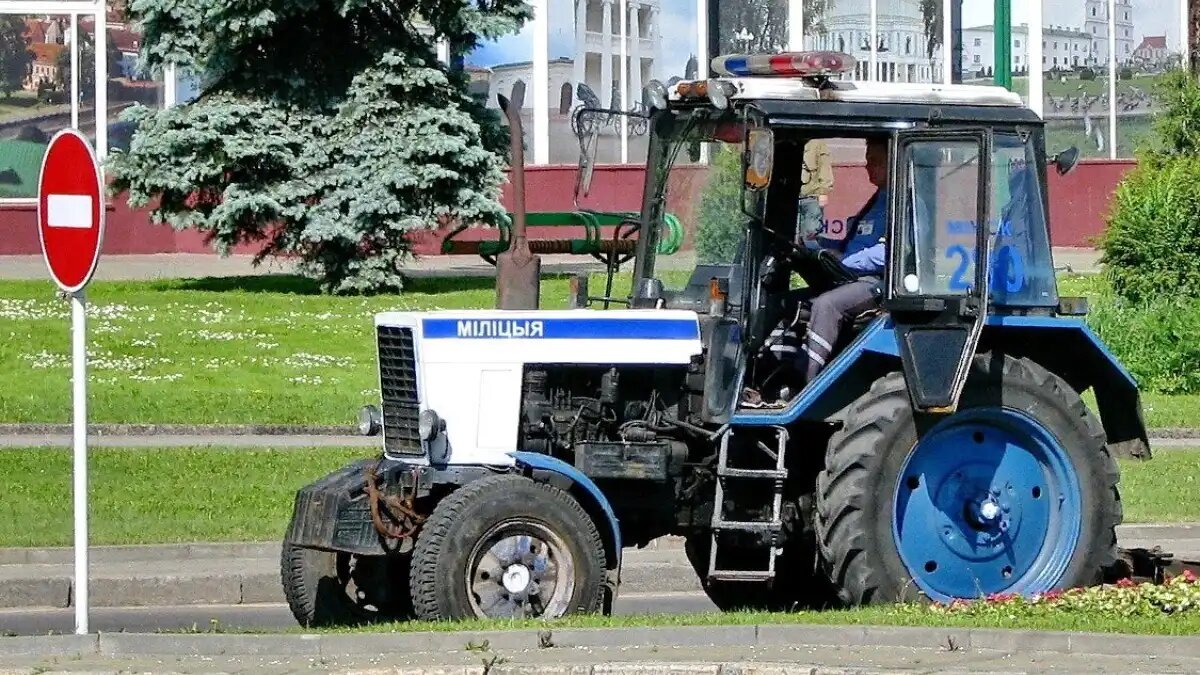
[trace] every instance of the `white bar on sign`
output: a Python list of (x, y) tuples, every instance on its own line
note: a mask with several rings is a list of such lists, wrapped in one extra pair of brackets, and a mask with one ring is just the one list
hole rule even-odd
[(91, 195), (47, 195), (47, 223), (48, 227), (77, 228), (87, 229), (94, 227), (93, 216), (93, 201)]

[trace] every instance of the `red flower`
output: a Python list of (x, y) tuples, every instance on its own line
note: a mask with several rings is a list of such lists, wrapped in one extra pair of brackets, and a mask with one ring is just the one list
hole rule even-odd
[(1185, 569), (1181, 575), (1186, 582), (1191, 583), (1195, 583), (1197, 580), (1197, 576), (1189, 569)]
[(1116, 584), (1118, 587), (1125, 588), (1130, 588), (1136, 585), (1131, 578), (1124, 578), (1117, 581)]

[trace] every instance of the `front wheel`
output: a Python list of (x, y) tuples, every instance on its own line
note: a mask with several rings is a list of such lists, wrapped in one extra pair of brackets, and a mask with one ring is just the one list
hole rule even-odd
[(408, 585), (408, 556), (358, 556), (348, 553), (311, 549), (284, 542), (281, 552), (281, 578), (285, 597), (295, 619), (303, 627), (347, 626), (412, 618)]
[(851, 406), (843, 428), (831, 439), (817, 491), (817, 533), (825, 566), (843, 601), (853, 605), (927, 599), (944, 602), (1003, 593), (1029, 595), (1096, 583), (1117, 558), (1115, 528), (1123, 519), (1118, 489), (1119, 471), (1098, 421), (1067, 383), (1034, 362), (998, 354), (976, 356), (957, 413), (928, 421), (913, 414), (903, 376), (897, 372), (880, 379)]
[(516, 475), (505, 474), (479, 479), (456, 490), (439, 503), (425, 523), (413, 550), (411, 593), (418, 618), (429, 620), (458, 620), (472, 618), (557, 618), (565, 615), (599, 612), (605, 599), (606, 553), (597, 526), (576, 500), (563, 490)]

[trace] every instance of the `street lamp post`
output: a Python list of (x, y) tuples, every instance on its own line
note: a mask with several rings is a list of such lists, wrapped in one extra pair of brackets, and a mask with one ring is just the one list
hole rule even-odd
[(1012, 91), (1012, 37), (1011, 0), (994, 0), (994, 7), (995, 40), (994, 49), (994, 83)]

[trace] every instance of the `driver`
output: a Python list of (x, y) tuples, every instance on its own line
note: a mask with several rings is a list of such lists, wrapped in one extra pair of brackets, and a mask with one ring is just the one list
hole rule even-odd
[(877, 189), (859, 213), (849, 220), (845, 239), (823, 245), (841, 256), (841, 264), (858, 276), (856, 280), (820, 294), (812, 300), (807, 335), (801, 349), (808, 356), (804, 376), (804, 386), (812, 381), (832, 357), (843, 322), (880, 305), (885, 259), (886, 212), (888, 201), (888, 142), (886, 138), (868, 138), (866, 149), (866, 167), (868, 178)]

